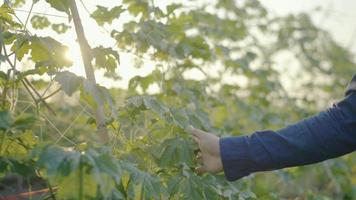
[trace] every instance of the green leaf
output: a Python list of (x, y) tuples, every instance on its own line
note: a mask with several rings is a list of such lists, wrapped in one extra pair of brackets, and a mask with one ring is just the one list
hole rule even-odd
[(17, 60), (21, 61), (25, 54), (27, 54), (29, 51), (31, 46), (30, 45), (30, 38), (28, 36), (20, 34), (17, 34), (16, 37), (16, 39), (14, 43), (11, 48), (11, 51), (17, 53), (15, 54), (17, 59)]
[(80, 98), (90, 105), (93, 108), (97, 108), (97, 106), (103, 103), (103, 100), (101, 98), (101, 96), (98, 91), (97, 86), (93, 84), (86, 79), (84, 79), (83, 82), (82, 86), (80, 88)]
[(130, 198), (135, 199), (160, 199), (161, 193), (161, 184), (158, 178), (146, 172), (144, 172), (140, 170), (133, 165), (127, 162), (123, 163), (122, 162), (123, 169), (127, 171), (129, 173), (130, 179), (131, 180), (129, 185), (128, 186), (128, 194)]
[(11, 130), (11, 135), (8, 135), (3, 142), (6, 146), (6, 148), (4, 148), (3, 155), (1, 156), (5, 156), (18, 159), (18, 160), (22, 160), (26, 159), (30, 150), (33, 149), (36, 144), (38, 144), (38, 140), (34, 134), (30, 131), (20, 132), (22, 133), (17, 133), (13, 130)]
[(151, 110), (159, 115), (159, 116), (164, 117), (169, 111), (169, 109), (162, 103), (158, 101), (155, 97), (151, 96), (132, 96), (126, 100), (126, 103), (127, 105), (139, 110)]
[(178, 4), (174, 3), (173, 4), (167, 5), (166, 9), (167, 11), (167, 15), (168, 15), (172, 14), (176, 9), (177, 11), (177, 9), (182, 7), (182, 4)]
[(9, 128), (12, 122), (12, 121), (9, 111), (5, 110), (1, 110), (0, 113), (0, 129), (5, 130)]
[(60, 84), (62, 88), (65, 92), (67, 94), (70, 96), (79, 88), (83, 80), (83, 79), (79, 77), (73, 73), (68, 71), (64, 71), (60, 72), (57, 72), (55, 77), (54, 80), (55, 80)]
[(153, 72), (146, 76), (136, 76), (129, 80), (129, 90), (130, 90), (134, 91), (139, 85), (145, 93), (146, 92), (149, 86), (154, 83), (159, 82), (162, 80), (162, 76), (161, 72), (157, 69), (153, 71), (151, 71)]
[(50, 59), (47, 61), (50, 66), (55, 68), (68, 67), (72, 65), (72, 61), (71, 61), (67, 59), (65, 54), (68, 50), (68, 47), (62, 44), (56, 40), (50, 37), (36, 37), (39, 39), (34, 39), (34, 42), (38, 42), (41, 43), (42, 47), (44, 47), (50, 54)]
[(14, 174), (18, 174), (25, 177), (33, 176), (35, 173), (35, 169), (32, 163), (30, 162), (24, 162), (20, 160), (17, 160), (12, 158), (0, 157), (0, 177), (2, 173), (5, 173), (6, 174), (10, 172)]
[(111, 114), (114, 116), (118, 115), (117, 114), (117, 109), (114, 98), (113, 98), (108, 89), (104, 87), (98, 86), (98, 89), (100, 93), (102, 99), (104, 99), (104, 101), (109, 107), (111, 111)]
[(67, 150), (63, 148), (56, 146), (47, 146), (43, 148), (38, 148), (33, 150), (32, 157), (37, 158), (38, 158), (38, 160), (36, 164), (39, 168), (45, 169), (46, 175), (50, 178), (54, 179), (58, 178), (57, 175), (58, 174), (66, 175), (70, 174), (68, 173), (77, 169), (79, 164), (80, 154), (79, 152), (68, 149)]
[(92, 50), (95, 61), (96, 66), (100, 68), (106, 69), (107, 72), (111, 73), (115, 73), (115, 70), (120, 63), (120, 57), (118, 53), (114, 50), (111, 48), (105, 48), (102, 46), (98, 46), (100, 47), (93, 48)]
[(69, 1), (71, 0), (46, 0), (47, 4), (48, 3), (54, 8), (59, 11), (65, 12), (69, 15), (70, 14), (69, 9)]
[(108, 197), (109, 196), (111, 191), (114, 189), (115, 183), (120, 181), (121, 173), (121, 168), (116, 161), (109, 153), (105, 152), (98, 152), (97, 150), (89, 149), (83, 157), (83, 162), (84, 162), (89, 165), (91, 170), (90, 173), (91, 175), (98, 185), (101, 193), (104, 197)]
[(9, 77), (8, 76), (5, 72), (1, 71), (0, 72), (0, 80), (2, 80), (7, 81)]
[(184, 199), (219, 199), (219, 195), (217, 189), (216, 190), (217, 187), (215, 178), (210, 179), (206, 181), (206, 177), (210, 178), (208, 177), (210, 176), (200, 177), (191, 172), (188, 167), (183, 167), (183, 171), (182, 174), (184, 178), (182, 178), (180, 190), (183, 194)]
[(5, 32), (0, 33), (0, 37), (2, 37), (4, 43), (8, 45), (10, 44), (15, 40), (17, 35), (9, 31), (5, 31)]
[(112, 110), (116, 110), (115, 108), (114, 101), (109, 92), (107, 89), (96, 84), (91, 83), (91, 82), (86, 79), (84, 79), (82, 88), (81, 89), (81, 98), (87, 102), (88, 104), (94, 108), (95, 108), (99, 105), (103, 105), (106, 103), (108, 103), (113, 112), (117, 112)]
[(34, 37), (31, 41), (31, 46), (30, 44), (32, 60), (35, 62), (40, 62), (49, 60), (51, 56), (51, 54), (47, 48), (43, 44), (39, 39), (35, 38)]
[(97, 8), (91, 15), (91, 16), (98, 24), (102, 26), (103, 25), (106, 23), (111, 24), (114, 19), (119, 18), (120, 14), (125, 10), (121, 7), (123, 6), (116, 6), (112, 8), (109, 11), (107, 7), (99, 6), (97, 4)]
[(173, 123), (179, 127), (183, 129), (184, 129), (190, 126), (191, 125), (190, 120), (190, 119), (186, 110), (181, 108), (179, 109), (171, 109), (171, 112), (174, 120)]
[(23, 131), (31, 129), (34, 125), (37, 119), (36, 119), (35, 115), (31, 114), (29, 114), (25, 113), (15, 118), (14, 122), (12, 123), (11, 127), (20, 131)]
[(31, 19), (31, 23), (33, 28), (38, 29), (43, 29), (49, 27), (51, 23), (50, 22), (47, 17), (36, 15), (34, 15)]
[(13, 20), (14, 10), (6, 3), (5, 3), (1, 5), (0, 10), (0, 20), (2, 21), (2, 25), (4, 25), (6, 29), (7, 28), (11, 28), (15, 29), (16, 28), (20, 28), (21, 26), (22, 25), (18, 23)]
[(148, 16), (149, 5), (147, 0), (123, 0), (123, 3), (128, 5), (128, 10), (132, 15), (137, 16), (142, 13), (142, 17), (145, 18), (149, 17)]
[(63, 33), (67, 32), (67, 30), (71, 27), (69, 26), (64, 23), (59, 23), (57, 24), (52, 24), (51, 28), (57, 33), (59, 34), (63, 34)]
[(186, 140), (182, 138), (169, 138), (171, 139), (166, 139), (162, 144), (162, 149), (160, 155), (159, 161), (159, 165), (163, 168), (173, 166), (180, 166), (181, 164), (185, 164), (189, 166), (193, 166), (193, 160), (192, 155), (194, 155), (193, 149), (192, 148)]
[(98, 193), (106, 199), (111, 195), (116, 183), (120, 182), (121, 172), (121, 168), (117, 160), (113, 158), (110, 152), (106, 149), (97, 149), (89, 148), (85, 151), (81, 152), (74, 150), (71, 148), (64, 148), (49, 145), (43, 148), (37, 148), (32, 154), (32, 158), (37, 158), (38, 160), (36, 164), (39, 168), (44, 170), (46, 177), (54, 184), (58, 185), (58, 193), (59, 197), (67, 199), (74, 199), (82, 195), (85, 199), (95, 197)]
[(16, 56), (19, 61), (31, 50), (32, 61), (36, 62), (36, 66), (43, 66), (43, 65), (55, 68), (67, 67), (72, 65), (72, 62), (66, 58), (65, 54), (68, 50), (68, 47), (62, 44), (54, 39), (50, 37), (44, 37), (30, 36), (19, 34), (16, 36), (16, 40), (10, 49), (14, 52), (16, 52)]

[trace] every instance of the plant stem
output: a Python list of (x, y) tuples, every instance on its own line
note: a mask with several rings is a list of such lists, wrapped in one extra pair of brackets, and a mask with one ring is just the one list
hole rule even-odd
[(83, 178), (83, 171), (82, 156), (82, 154), (80, 158), (79, 171), (79, 200), (82, 200), (83, 198), (83, 183), (84, 185)]
[[(70, 10), (72, 15), (76, 33), (80, 48), (83, 62), (86, 74), (86, 77), (91, 85), (93, 86), (91, 90), (91, 95), (96, 95), (97, 97), (99, 93), (96, 85), (96, 81), (92, 64), (91, 62), (92, 58), (91, 53), (91, 49), (86, 39), (81, 21), (75, 0), (70, 0)], [(98, 134), (99, 136), (100, 142), (104, 143), (108, 143), (108, 139), (109, 141), (106, 125), (104, 109), (102, 102), (100, 102), (95, 109), (95, 115), (97, 127)]]
[[(21, 79), (21, 83), (25, 86), (25, 88), (30, 95), (37, 107), (38, 102), (42, 102), (45, 106), (52, 114), (56, 116), (56, 115), (55, 111), (51, 108), (38, 92), (30, 82), (27, 78), (23, 78), (25, 79)], [(8, 63), (11, 67), (13, 71), (14, 77), (17, 72), (15, 65), (10, 60), (8, 55), (4, 44), (3, 43), (3, 47), (5, 58)], [(31, 91), (31, 89), (32, 89), (39, 99), (37, 101), (36, 99), (33, 95)]]
[(51, 97), (56, 94), (62, 90), (62, 88), (59, 88), (57, 89), (53, 92), (45, 97), (42, 97), (43, 100), (45, 100)]

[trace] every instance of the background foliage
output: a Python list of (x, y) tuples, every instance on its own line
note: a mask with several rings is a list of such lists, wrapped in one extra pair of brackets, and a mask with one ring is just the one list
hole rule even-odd
[[(258, 129), (277, 129), (318, 112), (343, 96), (344, 89), (356, 68), (353, 56), (326, 32), (313, 23), (307, 13), (274, 18), (257, 0), (242, 1), (222, 0), (205, 3), (197, 2), (192, 6), (187, 6), (183, 3), (172, 3), (164, 7), (155, 6), (154, 1), (140, 0), (124, 0), (111, 7), (98, 6), (90, 15), (97, 23), (98, 28), (103, 27), (117, 43), (110, 46), (92, 46), (90, 53), (95, 70), (104, 70), (107, 77), (114, 79), (120, 78), (117, 68), (125, 68), (120, 63), (120, 51), (136, 55), (136, 67), (144, 67), (146, 59), (155, 64), (155, 69), (146, 76), (137, 76), (131, 79), (127, 89), (107, 88), (91, 85), (88, 80), (66, 70), (73, 63), (64, 56), (69, 47), (56, 40), (57, 36), (73, 28), (69, 0), (33, 0), (31, 9), (39, 3), (47, 3), (54, 9), (69, 16), (69, 21), (58, 23), (49, 19), (45, 15), (31, 14), (25, 22), (19, 20), (14, 10), (25, 2), (18, 0), (14, 2), (5, 1), (0, 8), (0, 54), (1, 67), (0, 76), (1, 91), (0, 96), (0, 191), (2, 196), (36, 189), (49, 188), (49, 193), (40, 198), (77, 199), (291, 199), (299, 196), (305, 199), (356, 199), (356, 159), (353, 154), (312, 166), (300, 167), (253, 175), (235, 182), (227, 182), (222, 174), (200, 176), (193, 171), (197, 164), (194, 154), (198, 148), (183, 129), (189, 125), (215, 133), (220, 136), (249, 134)], [(289, 54), (299, 67), (292, 92), (286, 88), (281, 80), (283, 75), (275, 61), (282, 54)], [(105, 144), (98, 142), (93, 111), (99, 104), (105, 105), (106, 126), (111, 140)], [(29, 25), (38, 30), (54, 30), (47, 36), (39, 36), (28, 30)], [(201, 73), (204, 79), (188, 78), (190, 73)], [(127, 19), (118, 26), (111, 26), (113, 22), (122, 20), (123, 16)], [(90, 87), (97, 87), (97, 92), (92, 95)]]

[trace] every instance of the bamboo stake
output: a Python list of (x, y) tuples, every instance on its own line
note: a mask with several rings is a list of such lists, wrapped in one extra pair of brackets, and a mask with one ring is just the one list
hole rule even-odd
[[(70, 0), (70, 10), (72, 15), (76, 33), (80, 48), (85, 69), (86, 77), (89, 82), (94, 87), (90, 87), (92, 91), (89, 92), (93, 93), (90, 95), (98, 95), (98, 89), (96, 86), (96, 81), (93, 68), (91, 61), (92, 60), (91, 49), (86, 39), (81, 21), (75, 0)], [(106, 126), (104, 107), (101, 101), (95, 109), (94, 107), (98, 134), (101, 143), (107, 143), (109, 139)]]

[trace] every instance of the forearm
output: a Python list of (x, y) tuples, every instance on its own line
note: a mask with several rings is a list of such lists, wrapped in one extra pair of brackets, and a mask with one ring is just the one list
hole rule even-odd
[(356, 93), (353, 93), (331, 108), (314, 116), (277, 131), (262, 131), (256, 132), (249, 136), (231, 137), (220, 139), (220, 146), (221, 156), (225, 173), (228, 180), (234, 180), (247, 175), (253, 172), (270, 170), (313, 163), (340, 156), (351, 152), (356, 149)]

